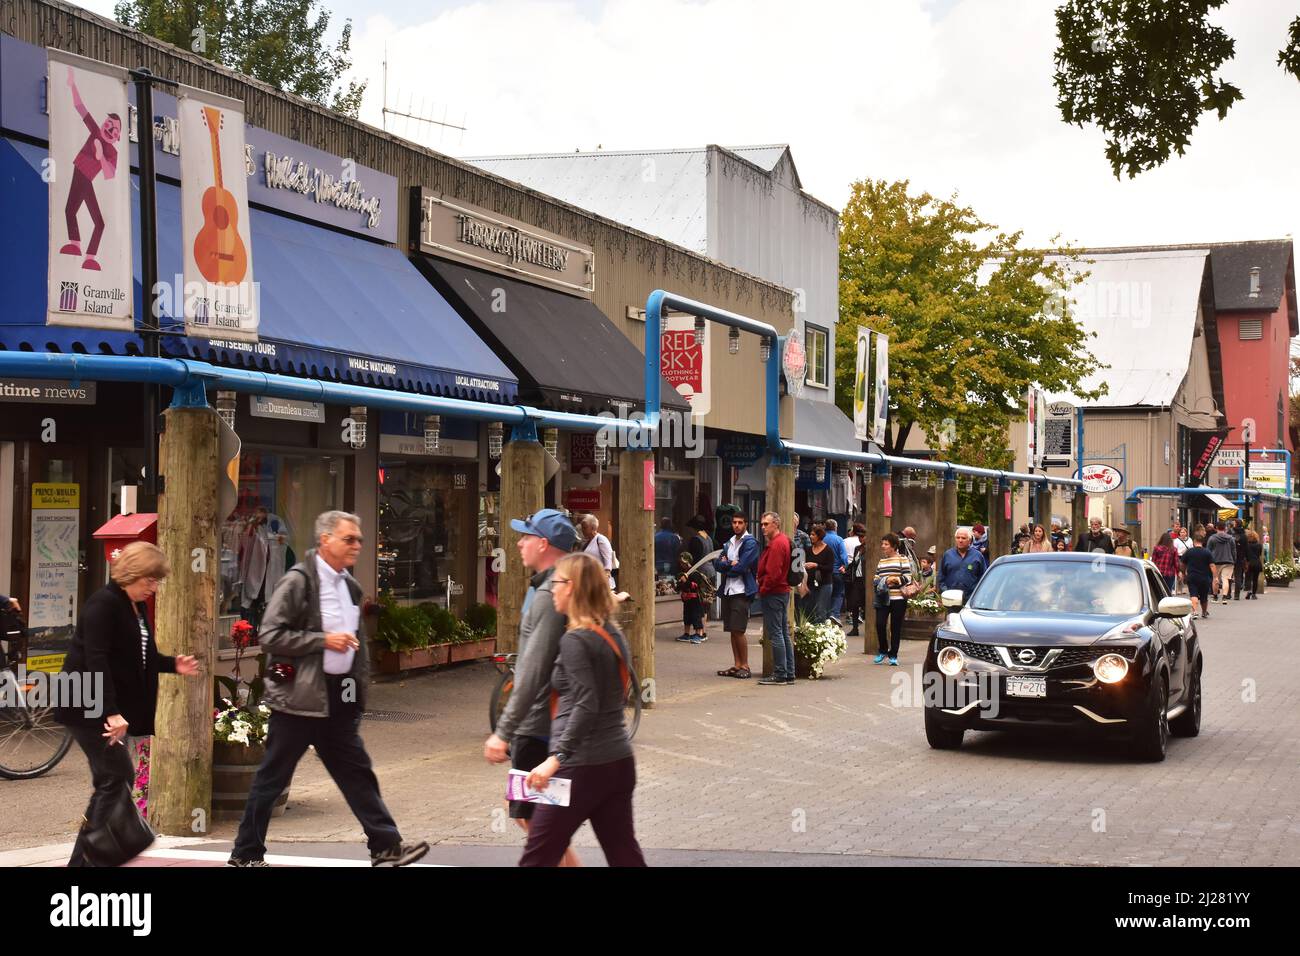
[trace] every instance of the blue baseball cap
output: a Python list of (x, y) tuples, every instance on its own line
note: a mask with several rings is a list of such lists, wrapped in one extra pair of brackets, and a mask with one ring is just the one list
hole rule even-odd
[(577, 540), (577, 533), (573, 525), (562, 511), (554, 509), (543, 509), (521, 520), (517, 519), (511, 520), (510, 527), (521, 534), (538, 536), (543, 538), (559, 550), (568, 551), (572, 549)]

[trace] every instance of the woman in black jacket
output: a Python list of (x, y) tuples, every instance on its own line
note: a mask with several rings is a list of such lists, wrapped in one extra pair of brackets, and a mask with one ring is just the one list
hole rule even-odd
[(1246, 583), (1249, 589), (1248, 599), (1257, 599), (1257, 593), (1259, 577), (1263, 570), (1263, 549), (1261, 540), (1258, 534), (1252, 529), (1245, 532), (1246, 543), (1245, 559)]
[(569, 806), (538, 803), (532, 817), (520, 866), (557, 867), (574, 833), (588, 819), (610, 866), (646, 866), (634, 831), (632, 801), (636, 780), (635, 763), (623, 711), (632, 677), (630, 652), (622, 634), (611, 620), (615, 602), (599, 561), (585, 553), (563, 557), (556, 565), (551, 580), (554, 608), (569, 619), (552, 675), (552, 715), (548, 758), (530, 772), (526, 784), (535, 791), (545, 790), (554, 776), (571, 780)]
[(80, 688), (80, 700), (62, 701), (56, 711), (57, 719), (68, 727), (89, 761), (94, 789), (68, 866), (91, 866), (84, 853), (85, 834), (100, 825), (109, 808), (125, 788), (129, 798), (134, 769), (127, 748), (127, 735), (142, 737), (153, 735), (159, 672), (192, 676), (200, 673), (196, 658), (189, 656), (172, 657), (159, 654), (145, 604), (169, 570), (163, 550), (143, 541), (127, 545), (112, 563), (109, 584), (86, 600), (62, 672), (77, 678), (68, 684)]

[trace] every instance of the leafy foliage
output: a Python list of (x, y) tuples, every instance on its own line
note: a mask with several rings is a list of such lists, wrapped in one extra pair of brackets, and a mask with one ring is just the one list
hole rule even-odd
[[(1068, 0), (1056, 10), (1057, 36), (1055, 85), (1062, 118), (1072, 124), (1096, 123), (1106, 134), (1106, 156), (1117, 179), (1125, 172), (1130, 178), (1167, 161), (1173, 152), (1182, 155), (1203, 113), (1215, 112), (1221, 120), (1242, 95), (1238, 88), (1215, 74), (1222, 64), (1233, 57), (1235, 42), (1222, 28), (1209, 24), (1209, 14), (1224, 4), (1224, 0)], [(1292, 24), (1293, 46), (1298, 27)]]
[[(929, 436), (951, 435), (948, 458), (986, 467), (1005, 468), (1011, 464), (1005, 429), (1021, 413), (1028, 383), (1093, 399), (1105, 389), (1084, 390), (1080, 382), (1100, 366), (1087, 350), (1087, 335), (1069, 316), (1062, 293), (1083, 278), (1052, 255), (1070, 256), (1068, 247), (1037, 251), (1020, 248), (1021, 233), (996, 233), (990, 241), (978, 238), (996, 231), (969, 208), (925, 194), (910, 195), (908, 182), (856, 181), (841, 217), (840, 258), (840, 320), (836, 334), (836, 360), (840, 369), (856, 367), (856, 326), (868, 326), (889, 335), (890, 402), (885, 451), (900, 454), (913, 427), (921, 427)], [(836, 402), (852, 418), (852, 376)]]
[(351, 21), (346, 21), (338, 41), (331, 47), (325, 40), (331, 17), (329, 11), (316, 11), (316, 0), (122, 0), (115, 7), (114, 15), (121, 23), (265, 82), (283, 91), (292, 93), (356, 118), (366, 86), (350, 80), (344, 88), (339, 80), (350, 68)]

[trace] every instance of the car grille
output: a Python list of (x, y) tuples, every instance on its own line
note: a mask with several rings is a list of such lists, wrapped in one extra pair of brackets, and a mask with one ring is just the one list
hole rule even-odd
[[(1130, 661), (1134, 660), (1137, 648), (1132, 646), (1094, 647), (1065, 647), (1052, 663), (1051, 669), (1089, 663), (1108, 653), (1116, 653)], [(948, 639), (940, 639), (938, 647), (955, 646), (969, 658), (996, 665), (1004, 666), (1003, 659), (998, 653), (995, 645)], [(1044, 655), (1053, 648), (1036, 646), (1028, 649), (1035, 651), (1035, 659), (1026, 665), (1032, 667), (1041, 664)], [(1018, 656), (1021, 646), (1005, 645), (1013, 663), (1020, 664)]]

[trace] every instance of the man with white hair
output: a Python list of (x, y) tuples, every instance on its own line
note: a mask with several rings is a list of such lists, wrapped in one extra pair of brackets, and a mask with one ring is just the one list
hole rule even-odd
[(290, 783), (297, 763), (312, 746), (367, 834), (372, 866), (397, 867), (415, 862), (429, 851), (427, 842), (405, 843), (380, 795), (378, 782), (358, 730), (364, 711), (364, 696), (369, 677), (367, 654), (361, 648), (359, 623), (362, 588), (348, 572), (355, 565), (363, 543), (359, 516), (340, 511), (328, 511), (316, 518), (317, 547), (280, 579), (268, 603), (258, 639), (269, 659), (263, 702), (271, 709), (266, 754), (254, 777), (228, 866), (241, 867), (265, 866), (265, 841), (273, 804)]
[(972, 537), (970, 532), (964, 528), (959, 528), (954, 534), (955, 546), (945, 552), (939, 563), (936, 576), (938, 589), (941, 596), (944, 590), (955, 589), (962, 591), (963, 602), (968, 601), (971, 593), (987, 568), (987, 564), (982, 554), (972, 546)]

